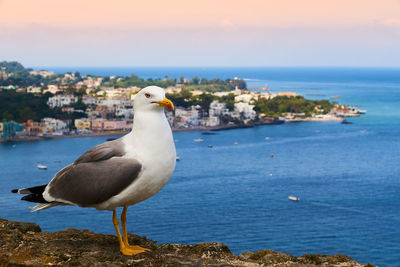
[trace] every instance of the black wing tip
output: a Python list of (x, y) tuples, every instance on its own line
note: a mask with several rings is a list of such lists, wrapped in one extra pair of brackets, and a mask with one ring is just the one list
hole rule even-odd
[(28, 201), (28, 202), (43, 203), (51, 203), (47, 201), (46, 201), (41, 194), (30, 194), (28, 195), (27, 195), (21, 198), (21, 200)]
[(18, 189), (14, 189), (10, 191), (13, 193), (18, 193)]

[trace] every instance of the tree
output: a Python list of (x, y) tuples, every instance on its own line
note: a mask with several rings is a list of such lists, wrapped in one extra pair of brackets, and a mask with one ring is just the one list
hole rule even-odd
[(67, 88), (66, 91), (68, 94), (75, 94), (76, 90), (76, 88), (74, 84), (73, 83), (69, 83)]
[(204, 93), (201, 95), (199, 95), (199, 105), (201, 106), (202, 110), (208, 113), (209, 111), (210, 105), (211, 103), (214, 99), (213, 95)]
[(245, 81), (246, 80), (240, 79), (235, 78), (235, 79), (231, 81), (234, 87), (238, 87), (237, 88), (242, 90), (247, 88), (247, 85)]
[(10, 113), (8, 111), (4, 111), (1, 115), (2, 119), (1, 117), (0, 121), (10, 121), (14, 120), (14, 116)]
[(192, 78), (192, 83), (195, 84), (199, 84), (200, 78), (199, 80), (198, 76), (196, 76)]
[(225, 103), (227, 108), (231, 111), (235, 110), (234, 109), (235, 99), (235, 95), (232, 93), (229, 94), (221, 97), (219, 99), (220, 102)]
[(188, 90), (182, 90), (180, 93), (176, 94), (167, 94), (167, 98), (168, 98), (176, 105), (174, 106), (178, 106), (186, 108), (191, 106), (192, 104), (193, 106), (192, 93)]
[(31, 119), (32, 120), (37, 120), (37, 116), (28, 105), (21, 110), (20, 109), (18, 113), (19, 117), (19, 121), (26, 121)]
[(202, 78), (200, 83), (203, 84), (208, 84), (208, 80), (206, 78)]
[(307, 116), (311, 115), (311, 113), (315, 112), (315, 106), (321, 106), (325, 114), (329, 112), (334, 106), (334, 104), (332, 104), (327, 100), (307, 100), (302, 96), (291, 97), (283, 96), (278, 96), (271, 99), (260, 99), (256, 101), (254, 110), (258, 113), (263, 113), (269, 116), (279, 117), (284, 113), (290, 112), (291, 113), (303, 113)]

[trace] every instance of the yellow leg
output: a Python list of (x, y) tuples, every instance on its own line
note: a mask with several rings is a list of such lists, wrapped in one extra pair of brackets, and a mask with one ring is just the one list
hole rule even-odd
[(122, 254), (130, 256), (133, 255), (135, 255), (145, 251), (141, 251), (133, 250), (131, 248), (127, 248), (124, 243), (120, 232), (119, 225), (119, 221), (117, 218), (116, 214), (116, 210), (114, 208), (113, 212), (113, 216), (112, 220), (116, 231), (120, 247), (120, 250)]
[(121, 221), (122, 225), (123, 235), (122, 237), (124, 246), (130, 250), (135, 252), (136, 254), (141, 253), (148, 251), (150, 251), (149, 249), (143, 248), (139, 246), (133, 246), (129, 245), (128, 240), (128, 236), (126, 224), (127, 220), (126, 215), (127, 211), (127, 207), (125, 205), (124, 207), (121, 216)]
[(119, 220), (118, 220), (116, 215), (116, 211), (117, 210), (113, 209), (113, 217), (112, 219), (115, 229), (116, 230), (119, 243), (121, 252), (123, 252), (123, 250), (125, 247), (124, 243), (123, 243), (119, 227)]

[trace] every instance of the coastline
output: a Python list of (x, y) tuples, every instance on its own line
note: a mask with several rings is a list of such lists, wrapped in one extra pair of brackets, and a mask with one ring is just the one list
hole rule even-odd
[[(304, 119), (296, 119), (288, 120), (285, 122), (281, 121), (273, 122), (255, 122), (251, 124), (229, 125), (225, 125), (209, 127), (180, 128), (172, 128), (173, 133), (174, 132), (199, 131), (217, 131), (237, 129), (251, 128), (256, 126), (271, 125), (277, 125), (286, 123), (301, 122), (324, 122), (339, 121), (343, 121), (342, 118), (326, 120), (307, 118)], [(128, 131), (104, 131), (102, 132), (94, 132), (86, 134), (61, 135), (41, 136), (16, 136), (12, 138), (4, 139), (0, 139), (0, 143), (23, 142), (28, 142), (49, 140), (69, 138), (89, 137), (112, 136), (121, 136), (130, 132)]]

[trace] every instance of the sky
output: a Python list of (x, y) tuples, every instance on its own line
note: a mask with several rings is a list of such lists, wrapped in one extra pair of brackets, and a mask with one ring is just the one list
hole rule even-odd
[(16, 60), (27, 66), (111, 66), (230, 66), (234, 67), (257, 66), (349, 66), (374, 67), (400, 67), (400, 0), (199, 0), (148, 0), (144, 1), (126, 0), (0, 0), (0, 61)]

